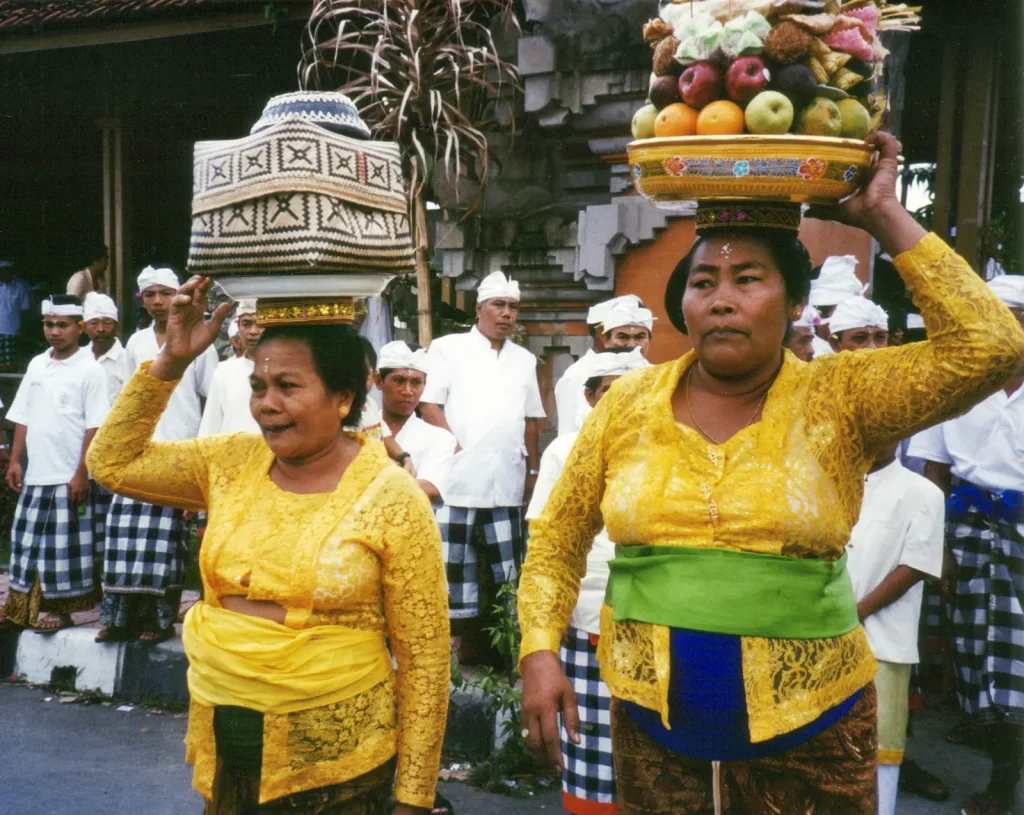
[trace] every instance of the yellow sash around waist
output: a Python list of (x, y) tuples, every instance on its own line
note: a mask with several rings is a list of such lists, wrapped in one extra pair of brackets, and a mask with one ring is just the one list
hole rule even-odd
[(360, 631), (342, 626), (326, 625), (297, 630), (263, 619), (241, 614), (198, 601), (185, 616), (182, 639), (189, 660), (188, 687), (192, 700), (206, 706), (237, 706), (272, 714), (285, 714), (340, 702), (370, 689), (389, 677), (393, 668), (383, 632)]

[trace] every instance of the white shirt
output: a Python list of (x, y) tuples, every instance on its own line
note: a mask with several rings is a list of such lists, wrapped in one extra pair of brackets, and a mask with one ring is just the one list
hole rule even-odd
[(66, 287), (66, 294), (74, 296), (83, 301), (87, 293), (95, 290), (95, 283), (92, 272), (87, 268), (76, 272), (70, 277)]
[(908, 448), (908, 455), (951, 466), (951, 474), (988, 491), (1000, 492), (1007, 489), (1024, 491), (1024, 386), (1009, 396), (1002, 390), (997, 391), (964, 415), (923, 431), (914, 436)]
[[(586, 572), (581, 581), (578, 601), (570, 619), (570, 625), (589, 634), (600, 635), (600, 614), (610, 573), (607, 562), (615, 556), (615, 547), (608, 537), (607, 530), (603, 529), (595, 536), (593, 546), (588, 554)], [(525, 516), (528, 521), (540, 515), (554, 487), (565, 468), (566, 461), (578, 434), (573, 433), (565, 436), (560, 436), (550, 443), (541, 458), (540, 470), (532, 497)]]
[(106, 377), (102, 368), (87, 349), (81, 348), (67, 360), (55, 360), (50, 349), (31, 360), (7, 416), (9, 421), (26, 426), (27, 469), (24, 475), (24, 483), (28, 485), (54, 485), (70, 483), (82, 459), (82, 448), (86, 432), (101, 425), (110, 407)]
[[(857, 601), (861, 600), (879, 586), (898, 566), (905, 565), (934, 577), (942, 576), (944, 529), (944, 496), (941, 490), (927, 479), (908, 470), (896, 460), (880, 470), (867, 475), (863, 502), (860, 517), (853, 529), (848, 547), (848, 567)], [(918, 628), (923, 592), (923, 582), (918, 582), (898, 600), (865, 619), (863, 625), (876, 658), (887, 662), (913, 664), (918, 662)]]
[(109, 397), (112, 404), (134, 372), (126, 350), (118, 338), (114, 338), (114, 343), (108, 351), (96, 359), (92, 343), (85, 348), (96, 360), (103, 369), (107, 379)]
[(821, 338), (815, 334), (812, 338), (812, 344), (813, 358), (817, 358), (835, 353), (829, 341)]
[(416, 471), (416, 479), (430, 481), (437, 489), (444, 501), (448, 476), (457, 444), (455, 437), (447, 431), (430, 424), (413, 414), (407, 420), (399, 432), (395, 436), (395, 440), (404, 451), (409, 453)]
[(215, 370), (198, 432), (199, 437), (240, 432), (259, 434), (261, 430), (251, 412), (250, 405), (251, 389), (250, 376), (254, 368), (254, 362), (243, 356), (230, 358), (218, 364)]
[(31, 308), (31, 302), (28, 284), (20, 277), (12, 276), (9, 280), (0, 284), (0, 335), (17, 335), (20, 329), (21, 312)]
[(541, 418), (545, 416), (536, 375), (536, 356), (510, 341), (505, 341), (499, 353), (492, 348), (489, 340), (474, 326), (470, 332), (445, 336), (434, 340), (428, 351), (429, 375), (421, 401), (441, 405), (444, 409), (446, 421), (463, 449), (453, 459), (447, 486), (446, 503), (452, 506), (482, 508), (521, 506), (526, 472), (525, 426), (527, 418)]
[(381, 440), (390, 437), (392, 434), (389, 427), (383, 420), (382, 413), (376, 402), (368, 395), (362, 411), (359, 424), (354, 426), (346, 424), (345, 426), (350, 429), (354, 429), (360, 432), (365, 432), (373, 428), (378, 428), (381, 434)]
[(567, 368), (557, 382), (554, 391), (558, 424), (558, 433), (559, 437), (579, 432), (581, 425), (578, 421), (579, 409), (578, 403), (583, 397), (583, 389), (585, 378), (586, 365), (590, 358), (596, 355), (593, 349), (589, 349), (583, 356)]
[[(209, 394), (218, 359), (215, 349), (211, 346), (190, 364), (183, 375), (182, 380), (175, 389), (154, 433), (154, 441), (169, 441), (182, 440), (195, 437), (198, 433), (202, 415), (201, 399)], [(144, 362), (155, 359), (160, 351), (153, 326), (135, 332), (125, 347), (134, 371)]]

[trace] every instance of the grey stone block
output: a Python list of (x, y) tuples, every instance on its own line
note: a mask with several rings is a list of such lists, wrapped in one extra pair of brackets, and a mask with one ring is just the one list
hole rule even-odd
[(554, 42), (548, 37), (541, 35), (520, 38), (518, 46), (518, 67), (520, 75), (527, 76), (539, 74), (550, 73), (554, 70), (556, 51)]
[(0, 628), (0, 677), (5, 679), (13, 674), (15, 669), (15, 660), (18, 642), (19, 637), (21, 633), (21, 629), (11, 626)]
[(449, 701), (448, 719), (444, 740), (443, 749), (446, 755), (467, 756), (478, 760), (488, 757), (494, 749), (496, 712), (479, 691), (460, 691), (453, 692)]
[(133, 641), (124, 647), (122, 668), (118, 678), (116, 691), (118, 696), (132, 700), (152, 700), (185, 702), (189, 699), (186, 679), (187, 669), (187, 660), (181, 640), (176, 638), (155, 646), (145, 646)]

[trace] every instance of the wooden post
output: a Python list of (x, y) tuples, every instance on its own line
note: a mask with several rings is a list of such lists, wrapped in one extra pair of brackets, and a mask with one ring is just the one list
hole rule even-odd
[(936, 171), (934, 185), (934, 208), (931, 229), (943, 239), (949, 239), (952, 207), (953, 183), (956, 154), (955, 148), (956, 138), (958, 75), (962, 68), (961, 57), (961, 44), (953, 31), (944, 44), (941, 64), (940, 97)]
[(132, 293), (131, 288), (126, 292), (124, 255), (125, 249), (123, 207), (123, 175), (122, 130), (117, 118), (107, 118), (99, 121), (103, 131), (102, 148), (102, 186), (104, 225), (104, 242), (108, 247), (110, 255), (107, 279), (111, 295), (117, 304), (123, 318), (128, 319), (132, 313), (130, 304), (127, 299)]
[(431, 282), (428, 258), (429, 248), (429, 231), (426, 210), (421, 191), (415, 196), (413, 213), (417, 291), (418, 343), (425, 347), (429, 345), (432, 339)]

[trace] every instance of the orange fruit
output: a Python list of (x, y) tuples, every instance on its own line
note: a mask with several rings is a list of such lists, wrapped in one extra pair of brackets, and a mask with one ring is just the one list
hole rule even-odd
[(654, 137), (683, 136), (691, 136), (697, 133), (698, 112), (682, 102), (668, 105), (660, 111), (655, 120), (654, 127)]
[(719, 100), (704, 106), (697, 119), (695, 132), (699, 135), (737, 135), (744, 133), (744, 111), (739, 105), (729, 100)]

